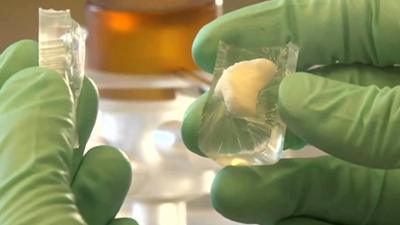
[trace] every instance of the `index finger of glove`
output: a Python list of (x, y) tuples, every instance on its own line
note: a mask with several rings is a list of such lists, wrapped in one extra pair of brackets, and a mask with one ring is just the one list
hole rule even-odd
[(400, 47), (398, 39), (393, 38), (393, 34), (399, 33), (398, 21), (396, 16), (400, 10), (400, 5), (393, 1), (357, 0), (326, 0), (322, 1), (308, 0), (279, 0), (275, 1), (267, 1), (226, 14), (207, 25), (201, 30), (194, 41), (193, 50), (193, 55), (196, 62), (200, 67), (209, 72), (213, 72), (219, 41), (223, 41), (229, 44), (237, 45), (244, 48), (282, 46), (292, 41), (301, 48), (298, 61), (298, 70), (303, 71), (313, 65), (340, 63), (349, 64), (357, 62), (382, 66), (395, 64), (400, 61)]
[[(398, 85), (400, 80), (393, 69), (376, 68), (372, 74), (366, 70), (350, 70), (333, 70), (331, 77), (336, 77), (346, 81), (353, 79), (354, 84), (332, 80), (306, 73), (301, 73), (285, 78), (280, 87), (279, 100), (280, 114), (290, 129), (297, 135), (309, 143), (331, 154), (350, 162), (366, 166), (381, 168), (398, 168), (400, 164), (399, 158), (398, 125), (399, 121), (400, 89)], [(364, 80), (360, 77), (367, 77), (371, 74), (370, 79)], [(379, 86), (373, 85), (376, 82)]]

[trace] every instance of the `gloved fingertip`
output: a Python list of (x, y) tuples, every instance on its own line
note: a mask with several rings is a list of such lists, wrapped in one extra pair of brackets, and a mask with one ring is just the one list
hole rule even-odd
[(216, 41), (214, 37), (210, 36), (211, 31), (209, 31), (213, 29), (213, 22), (204, 26), (198, 33), (192, 45), (192, 55), (194, 60), (197, 65), (205, 71), (211, 73), (213, 72), (215, 63), (216, 55), (218, 47), (218, 41)]
[[(219, 171), (213, 182), (211, 190), (211, 197), (213, 208), (225, 217), (237, 222), (249, 224), (260, 224), (263, 222), (268, 222), (264, 219), (269, 216), (271, 220), (274, 220), (271, 215), (266, 214), (268, 206), (265, 206), (263, 201), (265, 189), (267, 183), (265, 178), (268, 174), (265, 167), (232, 166), (228, 166)], [(273, 189), (268, 189), (268, 193), (276, 193), (276, 196), (280, 196), (281, 190)], [(281, 208), (277, 204), (277, 209)]]
[(113, 219), (118, 212), (128, 192), (132, 179), (132, 171), (130, 163), (125, 155), (119, 150), (109, 146), (99, 146), (92, 149), (85, 155), (72, 183), (72, 189), (75, 195), (76, 203), (84, 219), (90, 224), (105, 224), (112, 219)]
[(8, 61), (13, 61), (11, 63), (20, 65), (21, 67), (18, 69), (23, 69), (28, 67), (37, 66), (38, 64), (38, 43), (32, 40), (21, 40), (12, 44), (4, 50), (0, 57), (0, 66), (4, 66), (5, 62)]
[(93, 157), (94, 161), (107, 163), (108, 162), (114, 162), (112, 163), (119, 168), (117, 168), (120, 173), (121, 177), (126, 178), (131, 178), (132, 176), (132, 168), (128, 158), (126, 154), (121, 151), (120, 150), (110, 146), (104, 145), (100, 146), (97, 146), (91, 149), (86, 155), (85, 154), (86, 161), (88, 157)]
[(20, 40), (16, 42), (12, 45), (10, 45), (18, 48), (20, 48), (21, 47), (25, 49), (27, 48), (31, 48), (30, 49), (38, 51), (38, 42), (34, 40), (28, 39), (22, 39), (24, 40)]
[(4, 52), (7, 52), (22, 49), (26, 51), (38, 51), (38, 44), (36, 41), (28, 39), (23, 39), (25, 40), (20, 40), (12, 44), (9, 47), (8, 46)]
[(96, 87), (94, 83), (90, 79), (85, 76), (83, 82), (81, 92), (79, 98), (77, 110), (77, 125), (79, 137), (79, 145), (82, 150), (84, 148), (95, 124), (98, 110), (98, 92)]
[(205, 93), (196, 100), (187, 110), (185, 114), (182, 126), (181, 131), (182, 138), (185, 145), (190, 151), (201, 156), (204, 156), (198, 145), (199, 131), (200, 126), (202, 117), (203, 109), (208, 95), (209, 94)]
[[(84, 76), (82, 87), (82, 90), (80, 91), (85, 92), (86, 92), (92, 96), (94, 97), (92, 98), (98, 98), (99, 94), (98, 95), (98, 90), (93, 80), (90, 78), (86, 76)], [(82, 95), (82, 93), (81, 92), (81, 97)]]
[(248, 197), (240, 196), (245, 193), (246, 185), (254, 181), (254, 174), (250, 167), (226, 167), (218, 173), (213, 182), (211, 190), (211, 196), (212, 204), (214, 209), (225, 217), (235, 221), (245, 222), (243, 216), (246, 213), (243, 213), (247, 207), (243, 207), (248, 205), (248, 201), (250, 201), (251, 197), (247, 198)]
[(6, 49), (4, 51), (0, 56), (0, 87), (14, 74), (21, 70), (31, 67), (38, 66), (38, 46), (36, 42), (31, 40), (23, 40), (15, 43), (11, 45)]

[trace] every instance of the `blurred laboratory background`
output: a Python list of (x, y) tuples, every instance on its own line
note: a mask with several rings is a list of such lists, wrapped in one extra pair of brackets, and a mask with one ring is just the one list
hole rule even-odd
[[(0, 8), (0, 16), (1, 14), (0, 26), (3, 30), (0, 40), (0, 49), (3, 49), (16, 40), (25, 39), (37, 39), (37, 24), (38, 18), (37, 11), (38, 7), (60, 9), (71, 9), (72, 17), (83, 25), (85, 22), (85, 10), (86, 0), (28, 0), (30, 1), (22, 0), (14, 0), (12, 1), (2, 1), (2, 5)], [(264, 1), (265, 0), (225, 0), (223, 8), (225, 13), (244, 6)], [(108, 2), (112, 2), (115, 0), (111, 0)], [(139, 0), (131, 0), (135, 2)], [(196, 0), (192, 0), (194, 3)]]
[(257, 0), (90, 0), (38, 0), (32, 1), (14, 0), (3, 2), (0, 11), (0, 27), (3, 31), (0, 40), (0, 50), (20, 39), (37, 39), (38, 8), (70, 9), (73, 18), (83, 25), (88, 32), (87, 47), (86, 74), (92, 78), (98, 86), (100, 94), (100, 109), (97, 123), (90, 145), (109, 144), (118, 147), (128, 155), (134, 170), (132, 187), (120, 215), (134, 217), (142, 225), (240, 225), (224, 218), (212, 209), (209, 194), (212, 181), (220, 167), (210, 160), (195, 155), (187, 150), (181, 141), (180, 130), (183, 115), (188, 106), (209, 87), (209, 76), (197, 68), (191, 57), (191, 44), (196, 34), (201, 27), (224, 13), (261, 1)]

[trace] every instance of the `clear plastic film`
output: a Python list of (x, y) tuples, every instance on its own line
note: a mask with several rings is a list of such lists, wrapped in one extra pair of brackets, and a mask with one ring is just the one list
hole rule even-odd
[[(80, 27), (78, 23), (73, 20), (69, 10), (39, 9), (39, 66), (45, 68), (53, 69), (62, 75), (69, 85), (70, 88), (73, 95), (75, 110), (76, 111), (77, 104), (82, 86), (84, 76), (85, 60), (85, 49), (86, 31)], [(74, 147), (78, 147), (78, 136), (76, 132), (74, 143)]]
[[(276, 163), (280, 159), (283, 148), (286, 126), (279, 116), (278, 107), (278, 98), (279, 86), (284, 77), (295, 72), (297, 63), (298, 52), (298, 48), (294, 45), (290, 43), (288, 45), (280, 47), (264, 47), (260, 48), (246, 49), (220, 42), (214, 72), (214, 79), (210, 90), (209, 95), (203, 110), (202, 121), (199, 132), (199, 145), (202, 152), (215, 161), (222, 165), (266, 165)], [(275, 72), (268, 82), (263, 86), (257, 94), (256, 109), (253, 115), (245, 116), (232, 113), (227, 106), (226, 99), (221, 99), (216, 92), (216, 87), (224, 72), (233, 65), (242, 62), (256, 59), (268, 59), (275, 68)], [(243, 103), (247, 104), (246, 99), (244, 99)], [(240, 74), (240, 76), (246, 76), (246, 74)], [(230, 92), (235, 92), (235, 90), (230, 90)]]

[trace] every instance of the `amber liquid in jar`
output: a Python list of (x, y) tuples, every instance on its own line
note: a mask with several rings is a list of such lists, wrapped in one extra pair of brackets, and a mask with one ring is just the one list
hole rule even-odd
[[(92, 70), (107, 72), (123, 76), (143, 76), (157, 74), (165, 74), (183, 70), (188, 71), (198, 70), (191, 57), (191, 48), (194, 38), (201, 27), (217, 17), (218, 9), (214, 1), (204, 0), (195, 1), (169, 0), (136, 0), (126, 5), (118, 6), (108, 5), (111, 1), (103, 1), (108, 3), (89, 2), (86, 11), (86, 23), (89, 34), (87, 44), (87, 66)], [(100, 90), (102, 96), (114, 98), (143, 99), (143, 100), (173, 98), (172, 90), (165, 89), (105, 90)]]

